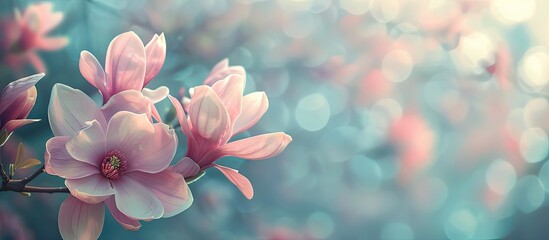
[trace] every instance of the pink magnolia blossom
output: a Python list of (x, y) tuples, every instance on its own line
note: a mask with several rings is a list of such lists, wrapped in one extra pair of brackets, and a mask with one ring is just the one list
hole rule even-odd
[(14, 130), (18, 128), (33, 122), (39, 121), (39, 119), (26, 119), (35, 104), (37, 93), (35, 85), (45, 74), (42, 73), (19, 79), (10, 83), (5, 87), (0, 95), (0, 146), (2, 146)]
[(16, 12), (14, 20), (2, 22), (1, 28), (4, 38), (0, 40), (0, 47), (6, 52), (5, 63), (9, 65), (13, 68), (21, 68), (22, 64), (29, 62), (40, 72), (45, 72), (46, 69), (43, 62), (37, 54), (37, 50), (52, 51), (60, 49), (68, 44), (68, 39), (65, 37), (51, 37), (47, 34), (56, 27), (63, 20), (63, 13), (53, 11), (53, 5), (50, 3), (31, 4), (26, 8), (22, 15)]
[(203, 83), (207, 85), (212, 85), (219, 80), (224, 78), (232, 74), (234, 74), (244, 76), (246, 75), (245, 69), (243, 67), (239, 66), (230, 66), (229, 64), (229, 60), (227, 59), (223, 59), (213, 67), (211, 71), (204, 81)]
[(65, 184), (72, 194), (62, 203), (59, 213), (59, 229), (64, 239), (97, 238), (101, 232), (104, 219), (104, 205), (108, 208), (115, 219), (127, 230), (138, 230), (141, 225), (139, 220), (147, 220), (173, 216), (187, 209), (192, 202), (192, 197), (183, 177), (168, 167), (176, 152), (177, 140), (174, 130), (162, 123), (152, 123), (150, 100), (139, 91), (129, 90), (113, 95), (101, 109), (86, 95), (80, 91), (61, 84), (56, 84), (53, 89), (48, 111), (51, 128), (55, 136), (46, 142), (45, 165), (46, 172), (66, 179)]
[[(233, 156), (251, 160), (260, 160), (275, 156), (282, 152), (292, 140), (290, 136), (282, 132), (264, 134), (235, 141), (229, 142), (232, 137), (247, 130), (257, 123), (268, 108), (268, 101), (264, 92), (256, 92), (243, 96), (245, 75), (231, 74), (216, 82), (211, 74), (206, 80), (213, 86), (204, 85), (195, 87), (188, 107), (188, 117), (179, 101), (169, 95), (169, 97), (176, 110), (181, 128), (187, 137), (188, 151), (185, 157), (173, 167), (177, 171), (186, 177), (191, 177), (210, 167), (214, 167), (221, 171), (249, 200), (253, 197), (253, 189), (250, 181), (236, 170), (215, 164), (216, 160), (225, 156)], [(222, 75), (215, 69), (221, 66), (227, 73), (227, 64), (223, 62), (214, 67), (213, 75)]]
[[(232, 74), (243, 76), (245, 77), (246, 75), (245, 69), (241, 66), (230, 66), (227, 57), (216, 64), (212, 69), (206, 78), (203, 82), (206, 85), (212, 86), (215, 82), (225, 78)], [(188, 112), (190, 103), (190, 98), (183, 96), (183, 104), (184, 110)], [(185, 89), (183, 87), (181, 95), (183, 95)], [(194, 89), (190, 89), (190, 91), (194, 91)], [(245, 78), (243, 83), (245, 83)], [(267, 105), (268, 108), (268, 102)], [(266, 107), (265, 110), (266, 112)]]
[(107, 51), (104, 70), (98, 61), (90, 52), (86, 51), (81, 52), (79, 67), (82, 75), (89, 83), (99, 90), (103, 98), (103, 103), (106, 103), (114, 94), (127, 90), (134, 90), (141, 91), (156, 102), (161, 100), (168, 95), (168, 89), (165, 87), (161, 87), (156, 90), (143, 89), (159, 72), (165, 60), (166, 52), (166, 44), (164, 34), (159, 36), (155, 34), (150, 42), (145, 46), (138, 36), (133, 32), (130, 31), (119, 35), (112, 40)]

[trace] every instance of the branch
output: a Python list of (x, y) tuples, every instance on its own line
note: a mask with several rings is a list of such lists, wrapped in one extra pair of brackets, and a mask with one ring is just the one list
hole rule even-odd
[(0, 159), (0, 174), (3, 181), (4, 182), (8, 182), (9, 180), (9, 179), (5, 171), (4, 172), (4, 167), (2, 162), (1, 161)]
[(44, 172), (45, 167), (44, 165), (40, 165), (42, 166), (35, 172), (30, 176), (25, 178), (20, 181), (25, 185), (30, 182), (42, 173)]
[(8, 182), (9, 180), (8, 176), (5, 171), (4, 168), (1, 158), (0, 159), (0, 174), (4, 184), (4, 182)]
[(12, 180), (3, 185), (1, 189), (0, 187), (0, 192), (5, 191), (18, 192), (39, 193), (69, 193), (69, 192), (68, 188), (64, 187), (44, 187), (30, 186), (26, 186), (22, 184), (22, 180)]
[(55, 187), (51, 188), (41, 187), (31, 186), (27, 186), (22, 189), (21, 192), (38, 193), (70, 193), (70, 191), (65, 187)]
[(30, 176), (23, 179), (17, 180), (12, 180), (8, 179), (3, 181), (0, 188), (0, 192), (3, 191), (21, 192), (34, 193), (69, 193), (68, 188), (64, 187), (47, 187), (27, 186), (27, 184), (44, 172), (44, 164), (39, 169)]

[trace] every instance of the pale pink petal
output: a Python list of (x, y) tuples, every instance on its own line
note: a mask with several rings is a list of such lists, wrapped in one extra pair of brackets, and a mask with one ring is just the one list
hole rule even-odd
[(146, 114), (150, 119), (151, 113), (151, 107), (150, 100), (146, 97), (139, 91), (133, 90), (128, 90), (116, 94), (112, 96), (109, 100), (101, 109), (101, 110), (105, 117), (108, 121), (113, 115), (121, 111), (127, 111), (138, 114)]
[(243, 110), (234, 123), (233, 131), (233, 135), (246, 131), (256, 124), (261, 118), (268, 108), (269, 104), (266, 94), (263, 92), (255, 92), (244, 96), (242, 100), (242, 108)]
[(146, 86), (158, 73), (161, 69), (164, 63), (166, 55), (166, 43), (164, 34), (163, 33), (159, 36), (155, 34), (150, 42), (146, 45), (145, 49), (146, 55), (146, 69), (145, 78), (143, 86)]
[(64, 47), (69, 43), (69, 39), (66, 37), (48, 37), (46, 38), (42, 38), (35, 42), (36, 46), (36, 48), (42, 50), (49, 51), (53, 51), (58, 50)]
[[(39, 119), (20, 119), (16, 120), (11, 120), (9, 121), (5, 124), (3, 129), (6, 129), (8, 133), (10, 133), (16, 130), (16, 129), (31, 123), (39, 122), (41, 120)], [(2, 130), (1, 128), (0, 130)]]
[(104, 97), (108, 94), (106, 86), (107, 86), (107, 78), (105, 73), (102, 67), (93, 54), (87, 51), (82, 51), (80, 55), (79, 68), (82, 75), (85, 79), (101, 93), (105, 102), (106, 98)]
[(40, 33), (41, 22), (40, 18), (46, 15), (46, 14), (52, 10), (43, 8), (44, 5), (39, 4), (37, 5), (29, 5), (25, 10), (22, 18), (21, 19), (20, 25), (22, 29), (21, 31), (24, 31), (26, 36), (21, 38), (21, 40), (26, 41), (32, 41), (37, 36), (44, 35)]
[(183, 97), (182, 100), (182, 104), (185, 111), (188, 112), (189, 110), (191, 99), (187, 97)]
[(155, 196), (161, 201), (164, 208), (164, 212), (163, 217), (170, 217), (180, 213), (185, 210), (190, 206), (189, 200), (193, 201), (189, 193), (188, 187), (182, 175), (170, 170), (165, 170), (156, 174), (152, 174), (141, 172), (132, 172), (125, 175), (125, 177), (130, 178), (135, 181), (144, 186), (154, 193)]
[(204, 81), (204, 84), (208, 85), (212, 85), (216, 82), (223, 79), (232, 74), (235, 74), (240, 75), (245, 77), (246, 75), (245, 70), (243, 67), (239, 66), (235, 66), (229, 67), (229, 63), (228, 59), (223, 59), (213, 67), (211, 71), (207, 77)]
[(168, 97), (170, 100), (176, 111), (176, 113), (179, 123), (184, 134), (188, 137), (193, 138), (188, 121), (188, 119), (184, 111), (180, 102), (175, 98), (169, 95)]
[(187, 178), (195, 176), (199, 171), (201, 167), (190, 158), (188, 157), (184, 157), (184, 158), (174, 165), (170, 167), (170, 169), (180, 174), (184, 177)]
[(140, 171), (150, 173), (157, 173), (167, 168), (175, 155), (177, 148), (177, 137), (174, 130), (170, 129), (168, 125), (160, 123), (156, 123), (154, 126), (154, 134), (150, 135), (144, 142), (138, 143), (144, 146), (142, 148), (127, 154), (128, 159), (131, 159), (128, 166), (128, 171)]
[(111, 197), (105, 200), (105, 202), (107, 207), (111, 213), (111, 214), (115, 219), (124, 229), (132, 231), (136, 231), (140, 229), (141, 225), (142, 226), (138, 220), (135, 220), (128, 217), (121, 212), (120, 212), (116, 206), (114, 197)]
[(210, 73), (214, 73), (227, 69), (229, 66), (229, 62), (228, 58), (224, 58), (213, 67)]
[(63, 19), (63, 12), (53, 12), (53, 3), (43, 2), (35, 5), (36, 6), (33, 10), (36, 15), (38, 24), (39, 24), (38, 32), (42, 34), (46, 34), (58, 25)]
[(110, 96), (123, 91), (132, 89), (140, 91), (143, 87), (146, 66), (145, 53), (145, 48), (142, 42), (134, 32), (126, 32), (115, 37), (111, 42), (108, 48), (106, 58), (105, 71), (110, 81), (110, 87), (106, 88), (110, 91)]
[[(243, 86), (244, 80), (242, 76), (238, 75), (230, 75), (224, 79), (213, 84), (212, 88), (217, 94), (224, 105), (226, 109), (229, 114), (231, 123), (231, 129), (236, 119), (241, 113), (243, 92)], [(225, 137), (220, 143), (225, 143), (230, 139), (230, 134), (226, 134)], [(244, 110), (247, 111), (247, 109)]]
[(173, 158), (175, 154), (177, 143), (176, 135), (173, 129), (169, 129), (167, 125), (158, 123), (153, 125), (144, 114), (140, 115), (128, 112), (119, 112), (112, 117), (109, 123), (107, 133), (107, 152), (109, 148), (121, 150), (128, 162), (128, 171), (141, 171), (151, 173), (156, 173), (166, 169)]
[(32, 66), (38, 71), (41, 72), (46, 72), (46, 68), (43, 61), (41, 60), (40, 56), (38, 56), (36, 52), (32, 51), (26, 54), (27, 57)]
[(103, 159), (106, 154), (105, 143), (106, 138), (105, 131), (97, 121), (93, 120), (94, 121), (88, 122), (89, 126), (78, 132), (67, 142), (66, 147), (68, 153), (75, 159), (98, 167), (99, 168)]
[(141, 91), (143, 95), (149, 99), (149, 103), (152, 117), (158, 122), (162, 122), (162, 120), (154, 104), (155, 103), (159, 102), (166, 98), (169, 94), (169, 90), (166, 86), (161, 86), (154, 90), (149, 89), (145, 88)]
[(90, 164), (79, 161), (74, 159), (67, 151), (65, 146), (69, 139), (69, 137), (65, 136), (61, 136), (59, 137), (54, 137), (50, 139), (46, 142), (45, 163), (46, 168), (46, 172), (63, 178), (70, 179), (76, 179), (86, 177), (99, 172), (99, 168)]
[(156, 89), (152, 90), (147, 88), (144, 88), (142, 91), (143, 95), (149, 98), (153, 103), (157, 103), (161, 101), (166, 98), (169, 94), (169, 88), (165, 87), (166, 86), (162, 86)]
[(225, 78), (226, 77), (233, 74), (238, 75), (242, 75), (240, 76), (246, 77), (246, 73), (244, 68), (240, 66), (232, 66), (224, 70), (209, 75), (204, 82), (204, 84), (209, 85), (213, 85), (215, 82)]
[(151, 110), (151, 115), (158, 123), (162, 123), (163, 122), (159, 113), (158, 112), (157, 108), (155, 107), (153, 102), (151, 100), (149, 103)]
[(32, 88), (41, 78), (45, 76), (44, 72), (37, 74), (22, 78), (15, 81), (11, 82), (5, 87), (0, 95), (0, 102), (3, 104), (0, 104), (0, 115), (13, 104), (17, 100), (19, 96), (26, 94), (28, 90)]
[(32, 4), (27, 7), (23, 12), (22, 16), (16, 16), (16, 19), (20, 19), (20, 22), (23, 23), (28, 23), (31, 17), (32, 18), (37, 18), (37, 9), (44, 7), (39, 5), (45, 4), (49, 4), (50, 5), (53, 3), (43, 3), (41, 4)]
[(23, 118), (27, 118), (34, 105), (36, 101), (37, 95), (37, 88), (34, 86), (32, 87), (26, 91), (26, 95), (23, 97), (27, 98), (23, 101), (22, 100), (20, 105), (15, 105), (20, 108), (20, 111), (18, 115), (16, 115), (16, 118), (23, 119)]
[(233, 156), (250, 160), (260, 160), (276, 156), (283, 151), (292, 140), (290, 136), (281, 132), (276, 133), (272, 133), (259, 135), (231, 142), (215, 149), (207, 153), (198, 163), (201, 166), (207, 165), (220, 158), (226, 156)]
[(92, 240), (98, 239), (99, 235), (101, 234), (104, 222), (104, 203), (96, 204), (88, 204), (79, 200), (73, 196), (69, 195), (63, 202), (60, 207), (58, 218), (59, 231), (63, 239), (71, 240), (74, 239), (81, 239)]
[(134, 219), (159, 219), (164, 213), (164, 208), (161, 201), (157, 198), (152, 190), (136, 181), (125, 176), (115, 181), (111, 181), (116, 192), (115, 197), (116, 207), (125, 215)]
[(94, 101), (81, 91), (59, 83), (54, 85), (51, 96), (48, 111), (48, 116), (51, 128), (55, 136), (72, 136), (81, 129), (87, 126), (86, 122), (96, 119), (102, 126), (107, 126), (104, 116)]
[(151, 136), (154, 136), (155, 130), (153, 124), (150, 122), (145, 114), (137, 114), (125, 111), (123, 111), (115, 114), (109, 121), (107, 131), (107, 141), (106, 145), (108, 151), (115, 148), (121, 151), (125, 155), (131, 154), (132, 156), (141, 154), (139, 148), (145, 147), (145, 145), (151, 143)]
[(33, 86), (22, 94), (19, 95), (4, 112), (0, 113), (0, 126), (12, 120), (21, 119), (25, 119), (29, 114), (33, 107), (36, 100), (37, 92), (36, 87)]
[(192, 97), (195, 91), (195, 88), (193, 87), (189, 89), (189, 93), (190, 97)]
[(149, 103), (150, 107), (151, 105), (151, 115), (154, 119), (155, 121), (156, 119), (156, 122), (162, 123), (162, 117), (160, 117), (160, 113), (158, 113), (158, 111), (154, 105), (154, 103), (150, 102)]
[(96, 204), (101, 202), (112, 196), (115, 192), (107, 178), (103, 177), (100, 173), (97, 173), (83, 178), (75, 179), (66, 179), (65, 183), (72, 195), (85, 202), (91, 204)]
[(252, 186), (249, 180), (244, 176), (240, 174), (237, 170), (223, 166), (215, 164), (213, 166), (223, 173), (242, 193), (247, 199), (252, 199), (254, 194), (254, 191)]
[[(195, 91), (192, 97), (189, 111), (189, 115), (192, 126), (193, 135), (199, 144), (208, 145), (217, 145), (229, 129), (230, 125), (230, 117), (222, 102), (214, 91), (208, 86), (200, 86), (195, 88)], [(200, 140), (206, 140), (209, 143), (201, 143)], [(201, 136), (200, 139), (196, 136)]]
[(170, 100), (176, 111), (176, 114), (182, 131), (187, 137), (187, 154), (189, 155), (193, 155), (196, 150), (197, 152), (197, 149), (196, 149), (198, 145), (193, 135), (189, 125), (189, 121), (182, 107), (180, 102), (172, 96), (168, 96)]
[(177, 136), (174, 130), (169, 128), (168, 125), (160, 123), (154, 123), (154, 134), (144, 141), (137, 144), (142, 144), (146, 146), (139, 151), (135, 151), (133, 154), (129, 152), (128, 157), (131, 161), (128, 167), (128, 171), (140, 171), (150, 173), (157, 173), (167, 168), (172, 161), (177, 149)]

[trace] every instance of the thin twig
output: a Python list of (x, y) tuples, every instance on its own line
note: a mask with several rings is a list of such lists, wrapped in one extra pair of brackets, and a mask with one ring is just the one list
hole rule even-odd
[[(27, 183), (22, 181), (24, 180), (11, 180), (8, 182), (3, 184), (0, 188), (0, 192), (4, 191), (19, 192), (25, 192), (46, 193), (69, 193), (69, 192), (68, 188), (64, 187), (48, 187), (28, 186), (25, 184)], [(25, 179), (30, 179), (31, 177), (27, 178)]]
[(20, 192), (39, 193), (69, 193), (70, 191), (65, 187), (59, 187), (51, 188), (41, 187), (31, 186), (27, 186), (22, 189), (21, 190)]
[[(5, 171), (4, 168), (1, 157), (1, 150), (0, 151), (0, 174), (4, 183), (7, 183), (9, 180), (8, 176)], [(1, 149), (1, 146), (0, 148)]]
[(1, 171), (0, 172), (2, 179), (4, 182), (8, 182), (9, 180), (9, 179), (5, 171), (4, 172), (4, 167), (2, 163), (0, 161), (0, 167)]
[[(5, 191), (17, 192), (40, 193), (69, 193), (68, 188), (64, 187), (47, 187), (27, 186), (27, 184), (44, 172), (45, 166), (41, 165), (39, 169), (30, 176), (20, 180), (12, 180), (8, 178), (4, 179), (0, 188), (0, 192)], [(3, 176), (5, 173), (2, 168)]]
[(0, 192), (8, 192), (6, 191), (15, 192), (19, 192), (38, 193), (69, 193), (70, 191), (65, 187), (43, 187), (31, 186), (27, 186), (19, 189), (4, 188), (0, 188)]
[(42, 166), (35, 172), (30, 176), (25, 178), (21, 180), (22, 183), (26, 185), (26, 184), (30, 182), (42, 173), (44, 172), (45, 167), (44, 165), (40, 165)]

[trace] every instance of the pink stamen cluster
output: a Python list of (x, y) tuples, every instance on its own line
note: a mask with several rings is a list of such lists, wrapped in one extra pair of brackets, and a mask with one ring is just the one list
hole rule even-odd
[(119, 179), (120, 177), (125, 171), (127, 167), (127, 162), (122, 152), (117, 149), (113, 149), (115, 150), (110, 151), (104, 158), (101, 165), (101, 174), (105, 177), (110, 179), (113, 180)]

